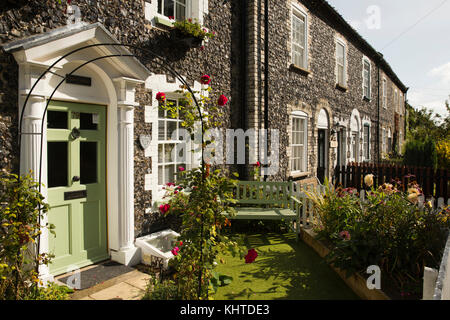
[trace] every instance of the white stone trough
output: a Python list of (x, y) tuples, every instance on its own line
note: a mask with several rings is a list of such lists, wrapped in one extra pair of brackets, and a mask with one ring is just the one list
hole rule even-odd
[(137, 247), (141, 248), (141, 263), (148, 265), (153, 265), (157, 260), (162, 259), (162, 265), (164, 270), (168, 268), (168, 263), (170, 259), (174, 257), (171, 251), (175, 246), (177, 238), (181, 235), (171, 229), (167, 229), (156, 233), (153, 233), (143, 237), (137, 238), (135, 243)]

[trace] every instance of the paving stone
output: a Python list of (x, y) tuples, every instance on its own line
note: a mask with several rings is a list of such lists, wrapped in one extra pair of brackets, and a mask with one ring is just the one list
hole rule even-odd
[(131, 285), (142, 290), (145, 290), (151, 277), (151, 276), (147, 274), (142, 273), (138, 275), (125, 281), (126, 283)]
[(96, 300), (139, 300), (143, 294), (143, 290), (141, 290), (127, 283), (123, 282), (93, 294), (90, 297)]

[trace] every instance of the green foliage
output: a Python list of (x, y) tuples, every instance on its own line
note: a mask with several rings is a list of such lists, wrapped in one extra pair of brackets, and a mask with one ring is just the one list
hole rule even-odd
[(67, 286), (60, 286), (54, 283), (48, 283), (47, 287), (38, 287), (37, 290), (33, 291), (31, 295), (25, 298), (27, 300), (69, 300), (69, 294), (75, 292)]
[(179, 288), (175, 281), (168, 279), (170, 280), (161, 281), (156, 278), (151, 278), (147, 288), (145, 294), (142, 299), (145, 300), (180, 300), (181, 296)]
[(175, 21), (174, 23), (174, 27), (179, 30), (185, 35), (194, 37), (203, 40), (207, 39), (211, 39), (215, 37), (215, 33), (213, 32), (209, 32), (206, 28), (202, 27), (198, 21), (198, 20), (187, 19), (185, 20), (179, 21)]
[(320, 238), (327, 242), (332, 249), (330, 253), (326, 258), (332, 265), (347, 271), (348, 275), (358, 272), (365, 273), (366, 268), (371, 265), (378, 265), (385, 274), (394, 279), (398, 288), (405, 288), (407, 284), (412, 282), (418, 285), (422, 280), (424, 266), (438, 268), (450, 225), (450, 212), (448, 208), (439, 212), (434, 211), (428, 206), (424, 209), (419, 209), (416, 204), (417, 185), (411, 184), (407, 194), (400, 191), (394, 186), (390, 184), (386, 184), (375, 190), (373, 187), (366, 197), (366, 201), (361, 202), (356, 190), (328, 187), (324, 196), (314, 195), (310, 197), (315, 201), (315, 206), (320, 218), (320, 222), (315, 230)]
[(410, 166), (426, 167), (430, 167), (434, 169), (437, 167), (437, 151), (435, 142), (428, 136), (425, 140), (411, 140), (406, 143), (404, 153), (403, 164)]
[(38, 283), (40, 283), (36, 269), (39, 264), (48, 264), (50, 260), (50, 256), (46, 254), (36, 254), (36, 243), (41, 233), (41, 227), (39, 223), (39, 217), (48, 211), (48, 205), (43, 202), (44, 198), (38, 191), (38, 184), (34, 182), (30, 175), (19, 177), (13, 174), (3, 174), (0, 178), (0, 299), (25, 299), (39, 295)]
[[(243, 253), (239, 251), (238, 242), (223, 233), (222, 229), (229, 227), (231, 222), (221, 213), (228, 212), (234, 215), (234, 210), (230, 205), (235, 202), (232, 191), (236, 183), (218, 170), (208, 173), (199, 169), (183, 172), (175, 188), (168, 188), (169, 203), (170, 207), (169, 214), (175, 214), (181, 217), (182, 223), (179, 250), (176, 256), (170, 262), (176, 271), (176, 280), (182, 299), (206, 299), (210, 297), (208, 293), (213, 293), (217, 284), (213, 270), (220, 261), (217, 256), (225, 251), (230, 251), (234, 254)], [(199, 298), (199, 274), (201, 274), (201, 292)]]
[(407, 126), (407, 133), (406, 138), (409, 140), (422, 140), (426, 137), (430, 137), (433, 141), (438, 141), (450, 138), (450, 108), (448, 102), (446, 102), (446, 106), (448, 114), (446, 118), (443, 118), (440, 114), (435, 114), (430, 110), (424, 108), (417, 110), (407, 104), (408, 115)]

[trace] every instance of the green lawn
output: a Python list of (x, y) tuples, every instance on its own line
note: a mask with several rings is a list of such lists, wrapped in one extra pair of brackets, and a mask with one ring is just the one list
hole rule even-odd
[[(245, 235), (245, 244), (248, 249), (255, 248), (258, 253), (256, 261), (251, 264), (246, 264), (244, 260), (238, 257), (224, 256), (226, 263), (217, 265), (216, 271), (234, 277), (230, 285), (219, 288), (214, 298), (218, 300), (288, 300), (359, 299), (329, 266), (309, 247), (300, 240), (297, 242), (294, 234), (259, 233), (251, 235)], [(251, 289), (252, 293), (248, 296)]]

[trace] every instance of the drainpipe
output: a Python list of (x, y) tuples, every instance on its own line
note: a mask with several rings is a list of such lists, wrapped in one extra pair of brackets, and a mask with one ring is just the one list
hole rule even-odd
[[(247, 116), (248, 112), (247, 95), (247, 87), (248, 80), (247, 73), (247, 45), (248, 41), (247, 28), (247, 15), (246, 13), (247, 9), (247, 5), (246, 1), (241, 1), (241, 39), (241, 67), (240, 65), (241, 73), (241, 80), (242, 85), (241, 96), (242, 109), (241, 118), (241, 127), (244, 131), (244, 132), (248, 129), (247, 126), (248, 121)], [(245, 164), (238, 166), (241, 179), (248, 180), (246, 167)]]
[[(381, 159), (380, 148), (380, 65), (378, 60), (377, 63), (377, 161), (379, 164)], [(381, 56), (382, 56), (380, 52), (379, 54)]]
[[(264, 8), (264, 15), (265, 23), (264, 38), (265, 42), (264, 51), (264, 110), (264, 127), (267, 131), (269, 128), (269, 0), (265, 0), (264, 3), (265, 7)], [(265, 161), (267, 164), (268, 146), (268, 140), (267, 138), (265, 157), (266, 157)], [(264, 181), (268, 180), (267, 179), (267, 175), (264, 175)]]

